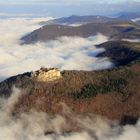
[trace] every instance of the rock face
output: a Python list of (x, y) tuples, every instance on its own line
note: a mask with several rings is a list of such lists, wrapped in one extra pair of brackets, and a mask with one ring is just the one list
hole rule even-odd
[(32, 72), (31, 76), (34, 80), (35, 79), (40, 82), (49, 82), (57, 80), (61, 78), (61, 72), (56, 68), (51, 68), (49, 69), (45, 68), (41, 68), (40, 70), (36, 72)]

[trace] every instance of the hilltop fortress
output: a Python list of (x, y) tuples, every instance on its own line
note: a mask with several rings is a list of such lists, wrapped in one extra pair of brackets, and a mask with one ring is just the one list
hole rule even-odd
[(42, 67), (42, 69), (41, 67), (39, 71), (32, 72), (31, 77), (36, 80), (40, 82), (49, 82), (57, 80), (61, 78), (62, 77), (61, 74), (60, 70), (56, 68), (49, 68), (49, 69)]

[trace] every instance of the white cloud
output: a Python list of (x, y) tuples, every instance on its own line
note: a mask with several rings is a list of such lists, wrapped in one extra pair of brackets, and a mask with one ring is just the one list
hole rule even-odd
[(0, 20), (0, 35), (1, 33), (0, 42), (0, 78), (1, 80), (7, 77), (11, 76), (28, 71), (39, 69), (41, 66), (52, 67), (57, 67), (61, 69), (65, 69), (86, 70), (91, 70), (107, 68), (111, 66), (112, 64), (108, 58), (99, 59), (94, 56), (100, 52), (104, 51), (103, 47), (98, 49), (94, 46), (103, 42), (107, 41), (107, 37), (104, 36), (100, 34), (96, 35), (98, 36), (91, 37), (86, 39), (78, 37), (62, 37), (57, 40), (51, 41), (46, 43), (40, 42), (35, 44), (27, 45), (20, 45), (19, 40), (22, 36), (40, 27), (39, 22), (44, 20), (44, 21), (48, 20), (46, 18), (36, 19), (15, 18), (17, 19), (8, 19)]
[(14, 0), (8, 0), (6, 1), (0, 1), (1, 4), (5, 4), (6, 3), (14, 5), (19, 4), (67, 4), (74, 5), (79, 3), (84, 4), (95, 4), (100, 3), (98, 4), (105, 3), (113, 3), (117, 4), (119, 3), (123, 3), (130, 2), (128, 3), (132, 2), (130, 3), (139, 2), (140, 2), (140, 0), (117, 0), (113, 1), (105, 0), (100, 1), (94, 0), (85, 0), (87, 1), (83, 0), (75, 0), (77, 1), (73, 0), (58, 0), (60, 1), (56, 0), (23, 0), (25, 1), (17, 0), (12, 1)]
[(140, 39), (130, 39), (126, 38), (124, 39), (123, 40), (123, 41), (134, 42), (140, 42)]
[(33, 14), (16, 14), (4, 13), (0, 13), (0, 16), (3, 17), (14, 17), (12, 16), (16, 17), (20, 16), (21, 17), (33, 16)]
[(139, 18), (131, 19), (133, 22), (137, 22), (140, 21), (140, 16)]
[[(40, 14), (24, 13), (19, 13), (21, 14), (17, 13), (0, 13), (0, 17), (9, 18), (26, 18), (39, 17), (39, 18), (43, 16)], [(46, 17), (48, 18), (44, 18), (44, 19), (48, 20), (49, 18), (50, 20), (54, 18), (51, 17)], [(42, 19), (43, 20), (43, 17)]]
[[(25, 45), (23, 46), (19, 45), (19, 40), (22, 35), (40, 27), (37, 23), (41, 21), (47, 19), (7, 19), (5, 20), (0, 20), (0, 35), (1, 33), (0, 42), (0, 76), (5, 78), (26, 71), (34, 70), (39, 68), (43, 65), (48, 66), (57, 66), (62, 69), (83, 69), (87, 70), (103, 68), (109, 67), (112, 64), (107, 58), (101, 59), (91, 56), (105, 50), (103, 48), (97, 49), (94, 45), (107, 41), (107, 37), (99, 34), (97, 36), (86, 39), (78, 37), (62, 37), (57, 40), (46, 43), (38, 43), (31, 45)], [(14, 90), (12, 96), (8, 100), (0, 99), (0, 139), (9, 140), (74, 140), (135, 140), (139, 140), (140, 136), (140, 121), (134, 126), (120, 126), (115, 122), (113, 122), (99, 116), (93, 115), (89, 117), (87, 116), (77, 116), (70, 112), (70, 116), (72, 120), (80, 126), (82, 130), (81, 132), (73, 132), (69, 134), (65, 135), (61, 133), (63, 127), (68, 125), (67, 120), (63, 117), (58, 115), (53, 118), (47, 114), (42, 112), (38, 113), (33, 111), (27, 114), (23, 113), (16, 118), (11, 116), (11, 112), (14, 108), (15, 103), (17, 103), (19, 98), (22, 94), (20, 92), (25, 92), (15, 89)], [(51, 130), (57, 133), (52, 135), (46, 136), (44, 134), (47, 130)]]
[[(31, 112), (18, 114), (18, 117), (14, 116), (12, 116), (12, 112), (14, 108), (14, 106), (18, 101), (22, 95), (22, 94), (26, 94), (26, 92), (18, 90), (19, 89), (14, 89), (12, 95), (8, 100), (0, 98), (0, 116), (1, 114), (0, 121), (0, 139), (3, 140), (57, 140), (109, 140), (139, 140), (140, 136), (140, 121), (138, 121), (136, 125), (131, 125), (121, 126), (116, 122), (110, 121), (103, 117), (92, 114), (84, 116), (79, 114), (77, 115), (73, 112), (71, 112), (67, 106), (64, 106), (64, 114), (65, 115), (63, 116), (60, 115), (51, 116), (43, 112), (36, 112), (32, 110)], [(66, 134), (63, 133), (65, 129), (69, 127), (72, 128), (76, 126), (80, 126), (78, 127), (82, 130), (81, 131), (73, 132)], [(45, 132), (54, 132), (54, 134), (46, 135), (45, 136)], [(64, 116), (66, 116), (69, 116), (69, 122), (68, 120)], [(67, 111), (65, 113), (65, 107)], [(68, 123), (72, 121), (72, 124)], [(72, 125), (75, 124), (75, 126)]]

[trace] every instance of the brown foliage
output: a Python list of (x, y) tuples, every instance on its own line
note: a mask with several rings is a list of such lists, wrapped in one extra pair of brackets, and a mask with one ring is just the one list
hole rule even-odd
[[(140, 85), (140, 62), (138, 61), (130, 65), (110, 70), (98, 71), (91, 72), (81, 71), (62, 71), (63, 78), (57, 81), (53, 82), (41, 82), (33, 81), (32, 79), (28, 78), (20, 83), (20, 84), (15, 82), (16, 85), (25, 89), (28, 89), (25, 94), (22, 95), (19, 101), (16, 105), (14, 113), (26, 111), (27, 112), (32, 109), (45, 112), (52, 114), (58, 113), (62, 113), (62, 108), (60, 104), (63, 102), (67, 104), (69, 108), (78, 113), (93, 113), (106, 116), (110, 119), (117, 119), (121, 120), (125, 116), (139, 117), (140, 115)], [(88, 99), (86, 95), (84, 98), (79, 98), (75, 99), (73, 94), (77, 94), (81, 93), (82, 89), (90, 84), (95, 87), (99, 87), (104, 90), (97, 90), (95, 96), (89, 96)], [(126, 82), (124, 85), (117, 80), (119, 79)], [(104, 89), (107, 85), (108, 87)]]

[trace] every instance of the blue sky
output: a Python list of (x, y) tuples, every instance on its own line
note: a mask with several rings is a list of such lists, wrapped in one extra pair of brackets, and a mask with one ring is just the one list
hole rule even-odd
[(61, 3), (66, 4), (73, 4), (73, 5), (78, 3), (82, 4), (82, 3), (86, 4), (85, 3), (89, 4), (87, 3), (95, 3), (93, 4), (98, 3), (116, 3), (131, 2), (140, 2), (140, 0), (7, 0), (3, 1), (5, 0), (0, 0), (0, 4), (9, 4), (7, 5), (12, 4), (63, 4)]
[(38, 16), (50, 16), (57, 17), (73, 15), (73, 14), (80, 15), (112, 15), (117, 13), (126, 12), (140, 12), (140, 0), (0, 0), (0, 15), (10, 15), (15, 14), (13, 15), (20, 14), (18, 15), (22, 14), (25, 15), (26, 14)]

